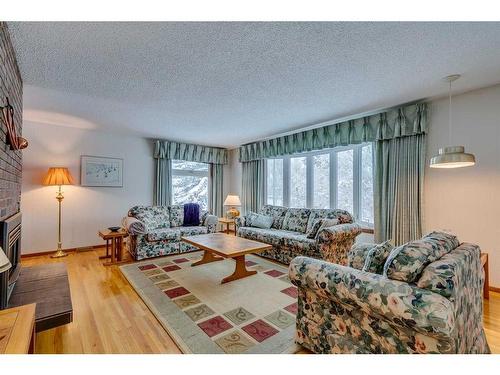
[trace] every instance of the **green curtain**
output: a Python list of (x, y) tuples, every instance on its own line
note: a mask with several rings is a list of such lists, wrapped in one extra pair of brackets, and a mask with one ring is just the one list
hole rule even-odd
[(219, 217), (223, 217), (223, 180), (223, 164), (211, 164), (210, 171), (210, 212), (215, 215)]
[(171, 204), (172, 190), (172, 164), (170, 159), (160, 158), (156, 158), (156, 170), (154, 190), (154, 205), (165, 206)]
[(242, 165), (242, 203), (243, 213), (247, 213), (249, 211), (258, 211), (264, 202), (264, 185), (265, 181), (264, 170), (264, 166), (265, 160), (253, 160), (255, 161), (243, 162)]
[(355, 119), (271, 139), (252, 143), (244, 145), (239, 148), (239, 162), (244, 162), (323, 149), (375, 141), (384, 140), (425, 133), (427, 129), (427, 103), (419, 103), (385, 111), (374, 115), (362, 117)]
[(166, 140), (156, 140), (155, 145), (154, 158), (163, 158), (175, 160), (180, 160), (197, 162), (221, 164), (228, 164), (228, 150), (221, 148), (175, 142)]
[(375, 242), (381, 242), (387, 240), (391, 240), (398, 246), (411, 240), (418, 239), (422, 236), (422, 220), (423, 186), (425, 163), (426, 134), (412, 136), (376, 141), (375, 146), (375, 176), (374, 197), (375, 219)]

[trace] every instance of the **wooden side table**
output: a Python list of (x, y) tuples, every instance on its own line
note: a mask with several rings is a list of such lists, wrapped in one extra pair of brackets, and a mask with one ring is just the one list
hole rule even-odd
[[(230, 225), (235, 225), (235, 219), (221, 218), (218, 219), (219, 224), (225, 225), (226, 227), (226, 229), (222, 231), (226, 234), (228, 234), (231, 232), (230, 229)], [(236, 229), (234, 232), (234, 235), (236, 235)]]
[(488, 254), (486, 253), (481, 253), (481, 263), (483, 267), (484, 271), (485, 277), (483, 288), (483, 295), (484, 299), (489, 299), (489, 269)]
[(98, 235), (106, 241), (106, 255), (99, 258), (101, 259), (110, 258), (110, 261), (102, 263), (105, 265), (109, 265), (118, 264), (129, 262), (123, 259), (123, 253), (124, 239), (128, 236), (128, 232), (122, 228), (114, 233), (108, 229), (100, 230)]
[(29, 304), (0, 311), (0, 354), (33, 354), (35, 350), (35, 312), (36, 304)]

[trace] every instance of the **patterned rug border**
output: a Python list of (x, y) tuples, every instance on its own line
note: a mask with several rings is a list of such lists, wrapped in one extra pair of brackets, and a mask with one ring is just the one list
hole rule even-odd
[[(147, 264), (163, 259), (169, 259), (184, 255), (201, 253), (201, 251), (189, 252), (189, 253), (170, 255), (152, 259), (148, 259), (121, 266), (119, 268), (121, 272), (134, 290), (153, 314), (163, 327), (183, 354), (225, 354), (223, 350), (216, 345), (207, 336), (204, 340), (197, 337), (197, 342), (191, 343), (193, 347), (198, 347), (201, 351), (193, 351), (190, 347), (187, 341), (194, 336), (192, 335), (186, 338), (181, 337), (173, 326), (167, 321), (166, 313), (159, 310), (159, 306), (165, 305), (166, 309), (176, 315), (188, 325), (192, 325), (192, 321), (187, 316), (175, 303), (165, 297), (163, 292), (157, 288), (153, 282), (144, 276), (143, 272), (138, 268), (142, 263)], [(300, 351), (300, 347), (293, 341), (283, 340), (283, 334), (269, 339), (265, 342), (251, 348), (243, 354), (294, 354)], [(294, 336), (295, 330), (295, 324), (280, 332)], [(262, 257), (257, 257), (269, 263), (276, 267), (286, 269), (286, 266), (281, 264), (272, 262)], [(201, 350), (205, 347), (203, 344), (209, 345), (213, 350), (211, 351)], [(273, 348), (275, 352), (271, 353), (267, 350)], [(193, 326), (194, 329), (200, 329), (196, 326)], [(275, 351), (282, 348), (282, 351)], [(158, 303), (154, 303), (155, 299)]]

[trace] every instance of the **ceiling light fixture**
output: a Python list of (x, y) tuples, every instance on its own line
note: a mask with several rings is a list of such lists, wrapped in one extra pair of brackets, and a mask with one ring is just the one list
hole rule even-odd
[[(464, 146), (448, 146), (448, 147), (439, 148), (438, 155), (431, 158), (430, 163), (430, 168), (460, 168), (475, 165), (475, 157), (473, 154), (465, 153)], [(449, 83), (449, 145), (452, 141), (452, 103), (451, 86), (453, 82), (460, 78), (460, 74), (456, 74), (445, 77), (444, 80)]]

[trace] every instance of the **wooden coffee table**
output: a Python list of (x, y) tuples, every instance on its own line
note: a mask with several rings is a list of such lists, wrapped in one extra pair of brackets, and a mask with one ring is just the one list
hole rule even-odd
[(204, 250), (204, 254), (201, 260), (191, 264), (192, 267), (204, 264), (222, 260), (226, 258), (233, 258), (236, 262), (233, 274), (222, 279), (221, 284), (236, 280), (256, 274), (258, 271), (247, 270), (245, 263), (245, 255), (248, 254), (258, 253), (262, 251), (272, 249), (271, 245), (226, 234), (220, 233), (207, 234), (184, 237), (180, 238), (185, 242)]

